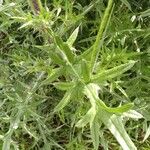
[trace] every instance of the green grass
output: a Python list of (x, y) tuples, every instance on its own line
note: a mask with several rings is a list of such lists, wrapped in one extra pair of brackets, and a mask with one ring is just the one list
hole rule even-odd
[(98, 0), (88, 1), (84, 0), (70, 1), (54, 0), (50, 2), (41, 0), (30, 1), (21, 0), (13, 2), (8, 0), (0, 3), (0, 149), (5, 150), (48, 150), (52, 149), (73, 150), (117, 150), (121, 149), (126, 150), (146, 150), (150, 149), (150, 141), (149, 137), (150, 133), (150, 104), (149, 100), (150, 88), (150, 49), (149, 45), (150, 41), (150, 14), (149, 12), (150, 2), (146, 0), (140, 1), (114, 0), (104, 1)]

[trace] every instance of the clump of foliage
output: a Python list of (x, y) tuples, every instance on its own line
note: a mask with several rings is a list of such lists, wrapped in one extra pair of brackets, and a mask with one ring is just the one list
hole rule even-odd
[(130, 150), (143, 149), (149, 149), (150, 145), (149, 137), (150, 133), (149, 117), (150, 111), (150, 104), (149, 100), (150, 88), (150, 51), (149, 47), (150, 39), (150, 23), (149, 19), (150, 15), (150, 2), (146, 0), (129, 2), (126, 0), (117, 1), (113, 0), (71, 1), (53, 0), (52, 2), (39, 0), (19, 0), (14, 2), (7, 0), (0, 2), (0, 81), (0, 107), (1, 111), (0, 116), (0, 149), (7, 150), (13, 149), (18, 150), (34, 149), (41, 150), (59, 149), (78, 150), (92, 149), (96, 150), (101, 149), (107, 150), (116, 149)]

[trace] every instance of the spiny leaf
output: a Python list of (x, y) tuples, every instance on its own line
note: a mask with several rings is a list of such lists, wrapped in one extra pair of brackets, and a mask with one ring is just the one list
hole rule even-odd
[(94, 150), (98, 150), (99, 144), (99, 131), (100, 127), (99, 124), (96, 119), (94, 119), (90, 127), (92, 140), (93, 141), (94, 149)]
[(63, 59), (55, 52), (49, 51), (50, 57), (53, 61), (55, 63), (61, 65), (65, 65), (65, 63)]
[[(96, 102), (98, 99), (98, 93), (100, 89), (98, 85), (96, 84), (91, 83), (87, 85), (84, 87), (84, 93), (89, 99), (93, 108), (94, 106), (96, 109)], [(104, 106), (105, 108), (105, 104), (102, 102)]]
[(90, 60), (92, 52), (93, 46), (91, 47), (82, 53), (81, 55), (77, 56), (77, 60), (76, 58), (77, 62), (83, 60), (81, 59)]
[(129, 63), (123, 64), (119, 66), (115, 67), (114, 68), (103, 71), (95, 75), (94, 74), (91, 80), (92, 82), (96, 82), (94, 81), (99, 82), (100, 82), (114, 78), (122, 74), (128, 70), (132, 68), (135, 63), (135, 61), (130, 61)]
[(135, 105), (132, 103), (125, 104), (122, 106), (113, 108), (105, 106), (104, 108), (103, 106), (101, 107), (99, 100), (98, 103), (99, 101), (99, 106), (108, 112), (115, 113), (119, 113), (120, 114), (128, 111)]
[(106, 106), (106, 105), (100, 98), (99, 100), (98, 93), (100, 89), (98, 85), (91, 83), (86, 86), (85, 87), (84, 93), (86, 94), (86, 95), (90, 100), (92, 106), (96, 108), (94, 109), (98, 108), (95, 106), (97, 106), (101, 109), (106, 110), (108, 112), (120, 114), (129, 110), (134, 106), (133, 103), (129, 103), (119, 107), (113, 108)]
[(34, 47), (41, 49), (43, 52), (43, 50), (48, 53), (48, 54), (54, 63), (61, 65), (65, 65), (65, 61), (62, 59), (61, 55), (60, 55), (55, 51), (56, 47), (55, 48), (54, 44), (49, 44), (51, 45), (45, 45), (41, 46), (35, 45)]
[(67, 43), (70, 48), (71, 48), (75, 41), (77, 37), (79, 31), (79, 27), (77, 27), (68, 39), (66, 43)]
[(94, 109), (92, 108), (94, 107), (90, 108), (90, 110), (82, 117), (84, 118), (82, 118), (77, 122), (76, 126), (81, 128), (82, 126), (82, 128), (88, 124), (86, 123), (92, 122), (90, 121), (94, 119), (91, 118), (95, 117), (95, 113), (96, 114)]
[(108, 5), (104, 13), (104, 15), (102, 19), (101, 18), (101, 23), (99, 29), (96, 39), (95, 44), (94, 42), (93, 49), (91, 59), (91, 64), (90, 62), (91, 68), (90, 66), (91, 70), (92, 72), (94, 68), (98, 57), (100, 46), (100, 42), (102, 46), (103, 39), (103, 35), (105, 34), (103, 34), (105, 30), (108, 25), (111, 14), (110, 12), (111, 12), (113, 4), (113, 0), (109, 0), (108, 3)]
[(81, 69), (83, 78), (85, 82), (88, 82), (90, 79), (90, 69), (88, 65), (88, 62), (87, 61), (83, 59), (81, 62)]
[(62, 52), (64, 53), (67, 58), (69, 62), (73, 62), (74, 60), (74, 55), (72, 51), (67, 44), (63, 42), (61, 38), (57, 36), (54, 36), (55, 38), (56, 43), (61, 51)]
[(138, 112), (134, 110), (130, 110), (128, 111), (123, 113), (123, 116), (134, 119), (139, 119), (143, 118), (143, 115)]
[(130, 10), (132, 11), (132, 9), (130, 3), (126, 0), (121, 0), (123, 4), (124, 3), (129, 9)]
[(124, 150), (137, 150), (137, 149), (134, 144), (131, 140), (124, 128), (121, 118), (122, 117), (115, 116), (117, 115), (112, 115), (109, 113), (105, 111), (100, 111), (100, 118), (107, 127), (111, 132), (117, 140), (123, 149)]
[(54, 109), (54, 113), (59, 111), (63, 109), (70, 101), (73, 91), (72, 89), (68, 91), (67, 91), (64, 96), (63, 98), (59, 103)]
[(76, 84), (75, 82), (56, 82), (52, 84), (58, 89), (61, 90), (68, 90), (73, 88)]
[(144, 137), (143, 142), (150, 136), (150, 124), (149, 126)]
[(48, 78), (44, 80), (41, 84), (41, 85), (45, 85), (50, 84), (54, 81), (58, 79), (58, 77), (60, 77), (64, 72), (64, 68), (63, 67), (61, 68), (57, 68), (52, 70), (50, 75), (47, 77)]

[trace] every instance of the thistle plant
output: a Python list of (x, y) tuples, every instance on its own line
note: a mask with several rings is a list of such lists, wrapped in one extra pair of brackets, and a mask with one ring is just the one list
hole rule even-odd
[[(40, 0), (29, 0), (24, 6), (30, 6), (31, 12), (25, 13), (22, 9), (18, 10), (16, 8), (23, 4), (6, 4), (1, 8), (6, 11), (0, 15), (11, 22), (10, 27), (16, 23), (20, 25), (17, 27), (18, 31), (24, 32), (25, 40), (14, 38), (14, 46), (9, 54), (3, 55), (9, 62), (2, 60), (2, 65), (3, 69), (0, 81), (2, 100), (1, 106), (3, 111), (1, 115), (3, 120), (8, 120), (6, 129), (2, 126), (3, 130), (0, 139), (3, 141), (2, 146), (2, 150), (8, 150), (12, 148), (17, 149), (64, 149), (85, 149), (87, 148), (97, 150), (102, 146), (106, 150), (109, 148), (106, 138), (104, 138), (106, 131), (112, 134), (120, 145), (123, 150), (135, 150), (137, 149), (131, 137), (126, 130), (126, 123), (131, 123), (128, 118), (140, 119), (145, 117), (141, 107), (137, 108), (136, 101), (132, 100), (132, 95), (128, 89), (133, 87), (128, 85), (134, 83), (134, 72), (141, 71), (138, 67), (139, 63), (142, 64), (140, 57), (144, 57), (142, 52), (126, 52), (126, 47), (121, 46), (117, 49), (114, 44), (117, 40), (113, 37), (109, 37), (110, 29), (112, 26), (111, 22), (114, 18), (115, 4), (113, 0), (109, 0), (106, 8), (100, 19), (99, 17), (100, 22), (95, 39), (91, 42), (89, 47), (81, 50), (75, 46), (81, 31), (85, 27), (84, 17), (99, 1), (93, 1), (81, 11), (84, 12), (75, 15), (72, 13), (74, 9), (74, 4), (76, 9), (81, 9), (81, 6), (75, 3), (66, 1), (65, 2), (57, 1), (53, 2), (54, 6), (49, 8), (47, 2), (44, 6)], [(64, 127), (68, 119), (72, 120), (68, 127), (71, 130), (70, 143), (65, 145), (57, 141), (59, 130)], [(73, 141), (84, 141), (82, 130), (89, 136), (90, 142), (85, 143), (81, 146), (74, 146)], [(32, 141), (32, 145), (26, 148), (26, 144), (19, 144), (19, 137), (26, 138)], [(122, 4), (131, 9), (130, 3), (122, 0)], [(4, 34), (9, 27), (4, 25), (3, 30)], [(147, 129), (144, 141), (148, 138), (149, 134)], [(9, 41), (13, 37), (7, 33)], [(72, 139), (72, 134), (80, 136)], [(8, 8), (11, 7), (11, 13), (8, 15)], [(128, 81), (129, 77), (132, 81)], [(3, 112), (6, 108), (6, 113)]]

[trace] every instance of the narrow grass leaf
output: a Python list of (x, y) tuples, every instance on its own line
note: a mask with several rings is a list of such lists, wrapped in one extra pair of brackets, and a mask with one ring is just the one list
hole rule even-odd
[(129, 98), (127, 94), (123, 88), (118, 84), (117, 83), (116, 87), (128, 100)]

